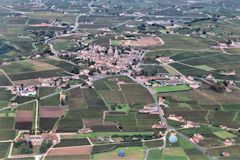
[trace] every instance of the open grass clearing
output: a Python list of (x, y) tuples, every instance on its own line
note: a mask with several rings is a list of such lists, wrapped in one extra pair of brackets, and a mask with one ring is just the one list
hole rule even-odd
[(171, 92), (186, 91), (191, 89), (189, 86), (185, 85), (179, 85), (175, 86), (165, 86), (154, 88), (154, 91), (159, 93), (170, 92)]

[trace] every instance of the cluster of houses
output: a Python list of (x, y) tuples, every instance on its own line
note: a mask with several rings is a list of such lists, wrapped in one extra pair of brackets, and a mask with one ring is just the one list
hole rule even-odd
[(142, 108), (144, 109), (140, 109), (138, 112), (140, 113), (151, 114), (159, 114), (159, 108), (157, 106), (150, 104), (152, 105), (146, 105)]
[(185, 120), (182, 116), (178, 116), (174, 114), (169, 114), (168, 117), (169, 120), (180, 122), (185, 124), (181, 125), (182, 128), (199, 128), (200, 127), (199, 124), (196, 123), (191, 121)]
[(192, 143), (196, 143), (197, 145), (202, 139), (203, 141), (203, 136), (201, 134), (197, 133), (195, 134), (189, 139)]
[(130, 49), (128, 50), (122, 49), (118, 47), (107, 47), (100, 45), (96, 45), (92, 44), (94, 45), (90, 45), (86, 48), (75, 53), (71, 53), (76, 55), (75, 59), (87, 60), (88, 61), (92, 62), (89, 67), (94, 68), (101, 72), (101, 73), (106, 74), (107, 72), (116, 73), (125, 72), (134, 65), (134, 63), (141, 53), (139, 50), (135, 49)]
[(156, 88), (154, 87), (169, 86), (186, 85), (194, 89), (196, 89), (200, 87), (200, 85), (193, 77), (189, 76), (187, 77), (183, 75), (178, 76), (174, 75), (162, 74), (158, 74), (160, 75), (148, 77), (144, 76), (137, 76), (136, 79), (143, 84), (149, 87), (151, 87)]
[(13, 86), (8, 88), (9, 91), (10, 89), (11, 93), (11, 94), (15, 94), (14, 95), (25, 97), (23, 96), (35, 96), (37, 95), (37, 91), (36, 86), (32, 85), (24, 85), (22, 84), (18, 86)]
[(60, 143), (60, 135), (55, 133), (43, 133), (39, 135), (23, 134), (24, 135), (16, 139), (16, 142), (20, 142), (23, 141), (32, 142), (30, 143), (34, 146), (39, 146), (45, 141), (50, 141), (54, 144)]
[(160, 121), (159, 123), (155, 124), (152, 125), (152, 129), (160, 129), (164, 131), (167, 130), (167, 124), (164, 122)]
[(169, 57), (159, 57), (155, 60), (158, 61), (160, 63), (164, 63), (167, 64), (172, 63), (175, 61)]

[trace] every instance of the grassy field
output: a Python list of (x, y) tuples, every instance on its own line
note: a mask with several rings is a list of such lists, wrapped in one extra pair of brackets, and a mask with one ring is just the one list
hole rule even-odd
[(159, 160), (159, 158), (160, 158), (162, 154), (162, 150), (158, 149), (151, 149), (148, 153), (147, 160)]
[(189, 86), (185, 85), (179, 85), (175, 86), (165, 86), (154, 88), (154, 91), (159, 93), (170, 92), (171, 92), (186, 91), (191, 89)]
[(34, 107), (36, 107), (36, 101), (35, 101), (21, 105), (18, 106), (18, 110), (33, 110)]
[(72, 72), (74, 68), (78, 68), (81, 69), (81, 67), (68, 62), (63, 60), (58, 59), (42, 58), (37, 60), (54, 66), (55, 66), (63, 69), (68, 72)]
[(58, 39), (56, 40), (52, 41), (54, 42), (50, 42), (53, 44), (53, 48), (59, 51), (64, 50), (65, 51), (69, 48), (70, 48), (73, 42), (71, 40), (67, 39)]
[[(140, 147), (130, 147), (126, 148), (118, 148), (114, 150), (109, 152), (103, 153), (94, 154), (93, 156), (93, 160), (113, 160), (111, 159), (118, 160), (130, 160), (128, 159), (137, 160), (142, 160), (144, 157), (144, 148)], [(118, 153), (120, 150), (124, 150), (126, 154), (126, 156), (124, 157), (120, 157), (119, 158)]]
[(82, 134), (69, 135), (65, 135), (61, 136), (63, 139), (74, 138), (84, 138), (88, 137), (91, 138), (95, 138), (99, 136), (99, 137), (104, 136), (109, 137), (115, 135), (121, 136), (122, 135), (130, 136), (137, 135), (153, 135), (153, 132), (96, 132), (96, 133)]
[(214, 132), (212, 133), (222, 139), (232, 138), (236, 138), (238, 136), (236, 135), (235, 135), (226, 131), (216, 131), (218, 132)]

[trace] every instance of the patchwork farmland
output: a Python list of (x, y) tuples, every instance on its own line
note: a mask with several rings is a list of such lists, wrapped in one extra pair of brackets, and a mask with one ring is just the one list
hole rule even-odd
[(239, 0), (205, 0), (197, 1), (175, 0), (164, 1), (154, 0), (107, 0), (3, 0), (0, 5), (0, 159), (8, 159), (31, 160), (35, 159), (48, 160), (122, 160), (205, 160), (209, 159), (224, 160), (240, 160), (240, 155), (240, 57), (240, 5)]

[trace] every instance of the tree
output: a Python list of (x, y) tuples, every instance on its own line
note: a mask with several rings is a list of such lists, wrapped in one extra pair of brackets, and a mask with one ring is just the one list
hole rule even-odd
[(219, 82), (212, 84), (211, 88), (217, 92), (221, 93), (225, 92), (226, 87), (223, 82)]
[(70, 72), (72, 73), (77, 74), (81, 73), (80, 72), (78, 67), (73, 67), (72, 71)]
[(40, 147), (39, 150), (40, 153), (44, 153), (54, 144), (50, 141), (43, 141), (43, 142)]

